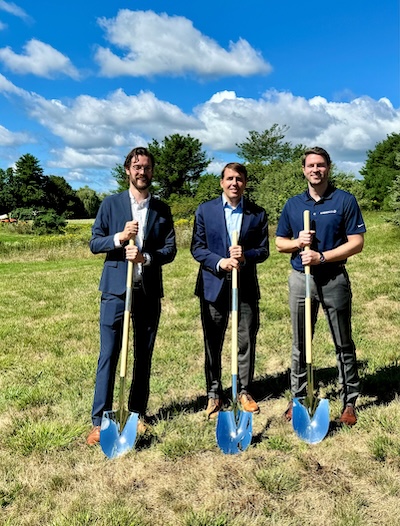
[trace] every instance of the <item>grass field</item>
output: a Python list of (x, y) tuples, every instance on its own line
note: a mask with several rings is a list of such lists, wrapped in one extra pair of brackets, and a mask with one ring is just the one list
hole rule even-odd
[[(198, 302), (193, 293), (198, 266), (182, 242), (175, 261), (164, 268), (165, 297), (153, 364), (149, 413), (154, 424), (127, 455), (110, 461), (99, 448), (88, 448), (84, 441), (91, 426), (90, 415), (98, 350), (98, 284), (104, 256), (91, 256), (87, 246), (91, 225), (70, 225), (68, 236), (36, 239), (31, 236), (15, 236), (0, 228), (0, 481), (1, 525), (102, 526), (350, 526), (399, 526), (400, 470), (400, 269), (400, 230), (384, 220), (383, 214), (368, 213), (365, 250), (347, 263), (354, 294), (353, 325), (363, 390), (358, 405), (359, 421), (354, 428), (339, 428), (334, 421), (341, 414), (335, 357), (326, 322), (321, 313), (313, 345), (319, 395), (329, 397), (332, 426), (322, 443), (311, 446), (301, 441), (281, 416), (287, 404), (291, 339), (287, 287), (289, 257), (277, 253), (271, 236), (271, 258), (259, 267), (261, 291), (261, 327), (258, 338), (254, 395), (260, 400), (261, 414), (254, 417), (252, 445), (240, 455), (226, 456), (219, 450), (215, 437), (215, 422), (205, 421), (205, 389), (202, 334)], [(228, 334), (223, 357), (223, 379), (227, 397), (230, 392), (230, 351)]]

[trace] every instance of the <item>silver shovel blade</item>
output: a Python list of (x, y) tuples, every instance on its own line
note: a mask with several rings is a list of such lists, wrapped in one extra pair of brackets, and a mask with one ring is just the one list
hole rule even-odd
[(323, 440), (328, 433), (330, 421), (329, 410), (329, 403), (327, 399), (321, 399), (318, 404), (313, 416), (311, 417), (306, 407), (302, 404), (298, 398), (293, 398), (293, 410), (292, 417), (293, 429), (300, 439), (308, 443), (313, 444), (317, 443)]
[(120, 422), (116, 411), (107, 411), (103, 413), (100, 434), (100, 445), (105, 455), (109, 458), (115, 458), (122, 455), (134, 447), (137, 433), (138, 417), (138, 413), (127, 412), (127, 420), (121, 432), (120, 429)]
[(237, 454), (247, 449), (251, 442), (252, 436), (252, 413), (238, 410), (236, 412), (232, 411), (222, 411), (218, 413), (218, 418), (216, 430), (217, 443), (221, 450), (226, 454)]

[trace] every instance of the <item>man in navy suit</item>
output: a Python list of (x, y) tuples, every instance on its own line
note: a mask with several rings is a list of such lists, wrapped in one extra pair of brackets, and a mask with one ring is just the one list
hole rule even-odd
[[(162, 265), (172, 262), (176, 254), (176, 245), (174, 228), (170, 209), (166, 204), (151, 196), (149, 189), (153, 177), (154, 157), (147, 149), (140, 147), (132, 150), (126, 158), (124, 165), (130, 189), (118, 194), (107, 196), (102, 203), (93, 226), (90, 248), (94, 254), (105, 253), (106, 257), (99, 288), (101, 292), (100, 321), (100, 348), (92, 413), (93, 427), (87, 439), (89, 445), (98, 444), (100, 437), (100, 428), (103, 412), (112, 409), (115, 376), (121, 345), (123, 316), (125, 308), (127, 260), (134, 262), (132, 305), (132, 316), (134, 339), (134, 359), (133, 376), (128, 405), (129, 410), (143, 416), (146, 410), (149, 394), (151, 360), (161, 312), (161, 300), (163, 296)], [(135, 241), (134, 245), (127, 244), (133, 237)]]
[[(195, 293), (200, 299), (201, 317), (203, 329), (205, 350), (205, 368), (208, 403), (206, 411), (208, 418), (214, 418), (222, 407), (221, 362), (221, 354), (231, 306), (231, 274), (233, 267), (239, 270), (239, 320), (238, 335), (239, 345), (238, 368), (238, 386), (239, 400), (244, 410), (259, 413), (259, 407), (249, 392), (254, 372), (256, 338), (259, 326), (259, 302), (260, 294), (257, 276), (256, 265), (266, 260), (269, 255), (268, 224), (265, 210), (244, 198), (243, 194), (247, 183), (247, 170), (241, 163), (229, 163), (222, 170), (220, 184), (223, 192), (221, 197), (201, 204), (196, 211), (191, 250), (193, 256), (200, 264)], [(239, 233), (238, 245), (232, 245), (232, 234), (235, 230)]]

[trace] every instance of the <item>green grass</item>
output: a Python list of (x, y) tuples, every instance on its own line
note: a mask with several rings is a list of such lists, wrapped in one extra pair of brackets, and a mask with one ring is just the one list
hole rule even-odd
[[(178, 231), (179, 249), (176, 260), (164, 268), (165, 292), (162, 317), (154, 355), (149, 406), (152, 423), (150, 431), (139, 438), (134, 451), (110, 462), (99, 449), (86, 447), (98, 351), (99, 280), (104, 256), (92, 256), (89, 251), (90, 223), (71, 223), (66, 236), (8, 236), (0, 229), (0, 482), (1, 525), (208, 526), (314, 526), (397, 525), (400, 490), (400, 403), (398, 399), (400, 371), (400, 230), (384, 220), (384, 214), (368, 213), (365, 250), (347, 263), (354, 294), (353, 326), (362, 382), (358, 424), (353, 429), (334, 427), (319, 445), (311, 446), (301, 442), (281, 416), (287, 404), (291, 338), (287, 288), (289, 258), (276, 252), (271, 236), (271, 258), (259, 267), (261, 292), (261, 325), (257, 345), (255, 392), (262, 410), (253, 420), (253, 443), (241, 455), (224, 455), (217, 447), (214, 422), (205, 421), (204, 353), (198, 301), (193, 292), (198, 268), (188, 250), (189, 231)], [(340, 413), (335, 357), (326, 322), (321, 313), (313, 343), (317, 380), (321, 394), (329, 397), (332, 422)], [(228, 331), (223, 357), (223, 380), (227, 396), (230, 392), (230, 336)]]

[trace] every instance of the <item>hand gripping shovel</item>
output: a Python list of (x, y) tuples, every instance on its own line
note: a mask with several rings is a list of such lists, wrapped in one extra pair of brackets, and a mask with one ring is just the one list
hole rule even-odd
[[(232, 332), (232, 355), (231, 359), (232, 375), (232, 411), (222, 411), (218, 413), (216, 433), (217, 441), (219, 448), (226, 454), (237, 454), (247, 449), (251, 442), (252, 436), (252, 413), (240, 410), (238, 409), (237, 392), (238, 358), (238, 270), (233, 268), (232, 273), (232, 310), (231, 314)], [(237, 232), (234, 230), (232, 238), (233, 245), (237, 245)]]
[[(119, 409), (116, 411), (105, 411), (102, 418), (100, 434), (100, 444), (103, 451), (108, 458), (115, 458), (120, 456), (134, 447), (137, 432), (138, 418), (139, 414), (128, 411), (124, 406), (125, 390), (125, 381), (128, 357), (129, 328), (131, 319), (133, 263), (128, 260), (127, 267), (126, 294), (123, 324), (123, 331), (120, 362), (120, 376)], [(132, 245), (134, 242), (132, 238), (128, 243)]]
[[(311, 311), (311, 290), (310, 265), (305, 265), (305, 282), (306, 286), (305, 303), (305, 343), (306, 355), (307, 377), (307, 395), (302, 404), (299, 398), (293, 398), (293, 413), (292, 417), (293, 429), (300, 439), (311, 444), (317, 443), (323, 440), (329, 429), (329, 403), (327, 399), (318, 400), (314, 395), (314, 380), (312, 360), (312, 334)], [(307, 209), (304, 213), (304, 230), (310, 231), (310, 213)], [(309, 245), (304, 250), (310, 250)]]

